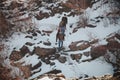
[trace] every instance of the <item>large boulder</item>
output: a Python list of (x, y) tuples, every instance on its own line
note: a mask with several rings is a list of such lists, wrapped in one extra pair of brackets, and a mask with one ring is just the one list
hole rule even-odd
[(56, 49), (54, 48), (45, 48), (36, 47), (35, 46), (34, 51), (33, 53), (37, 54), (39, 57), (50, 57), (48, 56), (56, 53)]
[(74, 51), (79, 50), (84, 50), (88, 48), (89, 46), (90, 48), (90, 43), (87, 41), (79, 41), (75, 42), (72, 42), (69, 46), (70, 50)]
[(108, 49), (111, 51), (118, 49), (120, 49), (120, 43), (118, 41), (112, 40), (113, 41), (109, 41), (107, 45)]
[(20, 51), (13, 50), (11, 53), (10, 58), (10, 60), (17, 61), (24, 57), (27, 53), (30, 53), (30, 51), (27, 46), (22, 46), (24, 47), (20, 48)]
[(71, 9), (80, 10), (81, 8), (85, 8), (84, 9), (90, 6), (90, 1), (92, 0), (68, 0), (65, 4), (64, 2), (64, 6), (65, 6)]
[(92, 47), (91, 50), (91, 57), (94, 59), (104, 55), (107, 53), (107, 47), (104, 45), (98, 45), (100, 46)]
[(21, 59), (23, 57), (20, 51), (17, 51), (13, 50), (10, 56), (10, 60), (17, 61)]
[(119, 49), (120, 49), (120, 44), (119, 39), (120, 41), (120, 35), (116, 33), (117, 34), (111, 34), (113, 35), (109, 37), (105, 40), (109, 43), (107, 43), (107, 47), (109, 51), (113, 52)]

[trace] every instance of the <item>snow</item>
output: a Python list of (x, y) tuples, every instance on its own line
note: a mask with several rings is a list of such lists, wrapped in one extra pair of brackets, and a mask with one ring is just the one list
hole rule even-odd
[[(67, 78), (74, 77), (78, 77), (83, 74), (86, 74), (90, 76), (99, 76), (107, 74), (113, 74), (113, 69), (112, 65), (108, 64), (103, 58), (103, 57), (97, 59), (89, 62), (82, 62), (82, 60), (89, 59), (92, 57), (88, 57), (82, 56), (82, 58), (79, 62), (73, 61), (70, 57), (69, 55), (71, 54), (84, 53), (82, 52), (90, 51), (91, 46), (85, 50), (79, 51), (75, 51), (67, 52), (65, 53), (69, 54), (67, 57), (67, 62), (63, 64), (56, 60), (51, 62), (55, 62), (55, 65), (53, 66), (48, 65), (44, 63), (42, 63), (42, 66), (38, 69), (42, 68), (41, 72), (37, 73), (31, 77), (30, 78), (30, 79), (34, 78), (51, 70), (55, 69), (62, 70), (62, 72)], [(35, 44), (34, 46), (29, 47), (30, 51), (32, 51), (35, 46), (43, 47), (46, 48), (50, 48), (57, 47), (57, 45), (55, 45), (56, 41), (56, 39), (55, 41), (58, 26), (61, 19), (64, 14), (63, 12), (63, 14), (57, 14), (54, 16), (40, 20), (32, 20), (35, 21), (37, 29), (41, 30), (40, 31), (44, 30), (49, 31), (54, 31), (49, 35), (51, 36), (44, 35), (46, 36), (41, 36), (39, 33), (36, 38), (35, 36), (33, 39), (25, 38), (26, 34), (27, 33), (16, 33), (7, 41), (9, 42), (5, 42), (7, 46), (8, 44), (10, 48), (9, 50), (11, 52), (15, 47), (17, 51), (18, 50), (27, 42), (31, 42)], [(73, 30), (73, 28), (77, 27), (77, 24), (76, 24), (79, 20), (79, 16), (72, 16), (68, 17), (68, 22), (65, 34), (66, 34), (64, 44), (65, 49), (68, 50), (69, 50), (69, 46), (71, 42), (79, 41), (81, 40), (90, 41), (93, 39), (99, 39), (99, 44), (107, 44), (106, 40), (104, 40), (109, 34), (117, 32), (119, 29), (120, 31), (119, 23), (118, 25), (110, 24), (109, 24), (105, 27), (103, 22), (96, 23), (96, 27), (94, 28), (79, 28), (77, 32), (73, 33), (72, 32)], [(106, 8), (98, 8), (97, 10), (93, 10), (96, 8), (97, 4), (95, 5), (94, 5), (92, 9), (90, 8), (87, 9), (86, 12), (89, 16), (90, 19), (94, 19), (96, 17), (100, 15), (101, 16), (103, 15), (111, 9), (108, 8), (105, 12)], [(39, 60), (37, 55), (31, 55), (33, 56), (27, 54), (19, 61), (21, 62), (25, 61), (24, 65), (28, 64), (32, 64), (32, 66), (33, 66), (39, 62), (41, 60)], [(38, 44), (40, 41), (44, 42), (49, 41), (51, 42), (51, 46), (47, 46), (42, 43)], [(53, 80), (46, 77), (43, 78), (38, 80)], [(45, 12), (49, 12), (44, 9), (43, 11)], [(72, 29), (71, 27), (70, 29), (70, 25), (73, 25)], [(66, 15), (67, 14), (69, 13), (65, 13)], [(92, 23), (91, 21), (88, 22)], [(108, 6), (107, 3), (106, 6)], [(72, 34), (68, 34), (71, 33), (72, 33)]]
[[(113, 67), (109, 66), (111, 65), (109, 64), (108, 63), (104, 61), (100, 61), (98, 58), (97, 60), (95, 60), (91, 62), (89, 62), (81, 63), (80, 66), (79, 70), (83, 73), (84, 73), (90, 76), (95, 76), (93, 75), (99, 76), (107, 74), (111, 74), (107, 72), (111, 71), (111, 73), (114, 73), (110, 70), (113, 70)], [(86, 66), (88, 67), (85, 67)], [(94, 70), (94, 71), (93, 72), (93, 70)]]
[[(33, 55), (31, 56), (27, 54), (28, 55), (26, 55), (20, 60), (17, 62), (24, 62), (25, 61), (24, 65), (28, 64), (32, 64), (32, 66), (36, 65), (39, 61), (38, 56), (37, 55)], [(28, 56), (30, 57), (27, 57)]]
[[(46, 76), (47, 77), (44, 77), (40, 79), (37, 80), (54, 80), (50, 78)], [(62, 78), (61, 78), (60, 80), (66, 80)]]
[(53, 80), (48, 77), (45, 77), (41, 79), (37, 79), (40, 80)]

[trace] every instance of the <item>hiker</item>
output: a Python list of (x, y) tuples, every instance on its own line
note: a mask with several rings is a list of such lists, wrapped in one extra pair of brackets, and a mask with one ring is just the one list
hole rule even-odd
[(67, 18), (65, 14), (64, 13), (64, 17), (62, 17), (62, 19), (59, 25), (59, 29), (61, 33), (62, 31), (63, 35), (66, 29), (66, 25), (68, 21), (67, 22)]
[(62, 19), (59, 25), (58, 31), (56, 37), (56, 42), (58, 38), (59, 40), (58, 44), (58, 48), (60, 51), (63, 47), (63, 43), (65, 35), (66, 26), (67, 22), (67, 17), (66, 16), (62, 17)]
[(59, 40), (58, 43), (58, 50), (60, 51), (63, 47), (64, 35), (64, 34), (60, 32), (60, 31), (59, 29), (56, 35), (56, 43), (58, 39)]

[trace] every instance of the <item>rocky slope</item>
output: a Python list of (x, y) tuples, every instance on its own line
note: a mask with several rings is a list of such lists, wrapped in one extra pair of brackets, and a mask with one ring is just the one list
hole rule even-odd
[[(119, 61), (120, 63), (120, 28), (117, 28), (120, 25), (119, 18), (120, 14), (120, 10), (119, 3), (115, 1), (104, 0), (92, 0), (89, 5), (87, 1), (88, 0), (68, 0), (62, 2), (62, 0), (59, 1), (55, 0), (1, 0), (0, 3), (0, 10), (1, 8), (0, 17), (0, 29), (1, 41), (0, 45), (1, 61), (2, 65), (0, 65), (0, 71), (2, 71), (2, 74), (0, 75), (0, 79), (7, 80), (16, 80), (33, 79), (35, 80), (43, 78), (43, 75), (53, 78), (52, 80), (65, 80), (72, 80), (67, 78), (66, 78), (65, 74), (56, 75), (57, 73), (61, 73), (63, 69), (59, 70), (56, 70), (55, 66), (60, 66), (54, 61), (58, 61), (60, 64), (71, 65), (74, 67), (74, 65), (79, 64), (77, 65), (88, 62), (92, 62), (97, 59), (101, 59), (101, 55), (107, 62), (111, 63), (115, 70), (113, 71), (115, 72), (113, 76), (111, 75), (106, 76), (99, 78), (95, 77), (91, 78), (88, 78), (92, 76), (88, 76), (90, 75), (84, 73), (79, 75), (75, 80), (83, 79), (86, 80), (119, 80), (120, 78), (119, 74), (120, 66)], [(68, 41), (69, 41), (72, 37), (74, 41), (70, 41), (67, 45), (67, 41), (65, 41), (67, 47), (65, 47), (65, 51), (59, 52), (61, 53), (56, 52), (56, 48), (57, 44), (52, 40), (51, 39), (56, 30), (56, 23), (55, 25), (50, 25), (55, 28), (51, 29), (46, 29), (48, 28), (43, 29), (41, 28), (39, 29), (37, 24), (35, 20), (40, 21), (56, 16), (56, 14), (60, 14), (58, 18), (65, 13), (66, 11), (67, 16), (70, 17), (74, 18), (76, 15), (80, 17), (80, 20), (75, 22), (76, 23), (69, 23), (68, 26), (69, 31), (66, 36)], [(81, 34), (78, 32), (87, 28), (93, 29), (99, 27), (99, 26), (102, 22), (102, 26), (109, 27), (114, 25), (116, 28), (112, 28), (115, 29), (108, 35), (103, 38), (103, 39), (98, 36), (93, 36), (93, 33), (88, 32), (87, 36), (90, 36), (88, 40), (80, 37), (81, 39), (76, 38), (76, 40), (74, 40), (74, 35), (79, 34), (77, 33)], [(50, 66), (52, 71), (47, 73), (43, 73), (44, 67), (48, 67), (46, 66)], [(110, 7), (109, 10), (104, 11), (104, 6)], [(94, 15), (88, 15), (93, 11), (96, 16), (92, 17)], [(100, 44), (102, 41), (107, 43), (105, 44)], [(35, 76), (36, 74), (40, 73), (41, 71), (40, 77), (39, 75)], [(102, 11), (101, 14), (98, 14), (99, 11)], [(90, 5), (91, 9), (87, 7)], [(9, 39), (9, 36), (13, 36), (11, 37)], [(9, 67), (4, 67), (7, 65)], [(71, 68), (71, 72), (72, 70), (74, 68)], [(102, 8), (103, 10), (99, 10)], [(108, 30), (109, 28), (105, 29)], [(86, 3), (88, 4), (83, 4)], [(84, 16), (87, 15), (89, 16)], [(7, 39), (5, 38), (8, 37)], [(79, 52), (74, 52), (77, 51)]]

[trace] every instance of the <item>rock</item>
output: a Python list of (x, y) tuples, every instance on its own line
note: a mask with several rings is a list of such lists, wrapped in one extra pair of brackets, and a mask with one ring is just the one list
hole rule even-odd
[(12, 80), (22, 80), (22, 78), (21, 77), (17, 77)]
[(52, 56), (49, 56), (50, 61), (51, 60), (55, 60), (56, 59), (55, 55), (50, 55)]
[(45, 59), (45, 62), (46, 64), (50, 64), (51, 62), (49, 59)]
[(59, 62), (64, 63), (67, 61), (66, 58), (67, 57), (62, 56), (61, 55), (58, 59)]
[(34, 32), (33, 31), (32, 36), (37, 36), (37, 34), (38, 33)]
[(60, 54), (55, 54), (55, 58), (58, 59), (60, 56)]
[(98, 42), (100, 40), (97, 39), (95, 39), (89, 42), (90, 44), (94, 44)]
[(88, 51), (89, 52), (84, 52), (83, 55), (86, 55), (84, 56), (88, 57), (90, 56), (90, 52)]
[(90, 54), (91, 52), (91, 57), (94, 59), (104, 55), (107, 53), (107, 47), (104, 45), (98, 45), (100, 46), (93, 47), (92, 46), (91, 51)]
[(23, 6), (23, 4), (21, 4), (16, 1), (12, 1), (10, 5), (10, 9), (12, 9), (12, 10), (19, 7)]
[(28, 42), (24, 43), (29, 46), (35, 45), (33, 44), (35, 43)]
[(34, 37), (30, 36), (25, 36), (25, 38), (29, 38), (32, 39)]
[(11, 74), (11, 69), (6, 66), (3, 66), (0, 62), (0, 80), (11, 80), (9, 79), (13, 80)]
[(119, 77), (120, 79), (120, 71), (118, 71), (114, 73), (113, 76), (114, 77)]
[(33, 29), (29, 29), (27, 32), (28, 34), (33, 33), (36, 31)]
[(10, 56), (10, 60), (17, 61), (21, 59), (23, 57), (20, 51), (17, 51), (13, 50)]
[(70, 50), (74, 51), (79, 50), (84, 50), (88, 48), (89, 46), (90, 48), (90, 43), (86, 41), (79, 41), (75, 42), (72, 42), (69, 46)]
[(89, 1), (87, 0), (82, 1), (84, 0), (68, 0), (67, 2), (63, 4), (64, 6), (70, 8), (70, 9), (79, 10), (82, 8), (83, 10), (83, 8), (86, 9), (89, 5), (90, 7), (90, 0)]
[(44, 45), (50, 46), (52, 44), (49, 42), (43, 42)]
[(86, 25), (86, 26), (91, 28), (95, 28), (97, 26), (90, 24)]
[(70, 55), (73, 60), (79, 61), (81, 59), (82, 55), (83, 54), (72, 54)]
[(77, 46), (79, 50), (84, 50), (88, 48), (89, 46), (90, 48), (90, 46), (89, 42), (85, 42), (81, 44), (82, 45)]
[(32, 73), (31, 72), (31, 66), (29, 65), (25, 65), (27, 66), (20, 66), (20, 70), (22, 71), (25, 78), (26, 79), (30, 77)]
[(53, 80), (61, 80), (61, 78), (56, 78)]
[(1, 36), (6, 37), (6, 35), (9, 31), (9, 28), (11, 28), (7, 26), (9, 26), (4, 14), (4, 12), (3, 14), (0, 10), (0, 36), (3, 35)]
[(40, 20), (44, 18), (48, 18), (49, 17), (49, 13), (45, 12), (46, 13), (38, 12), (40, 13), (35, 16), (37, 20)]
[(4, 44), (1, 44), (0, 47), (0, 51), (4, 50)]
[(115, 37), (120, 40), (120, 34), (115, 34)]
[(34, 53), (41, 57), (50, 57), (48, 56), (56, 53), (56, 49), (54, 48), (45, 48), (35, 47), (34, 49)]
[(25, 56), (27, 53), (30, 53), (30, 51), (27, 46), (24, 45), (22, 48), (20, 48), (21, 55)]
[(74, 33), (78, 31), (78, 28), (74, 28), (72, 33)]
[(109, 50), (113, 50), (120, 49), (120, 43), (114, 40), (112, 40), (108, 42), (107, 46)]
[(38, 68), (43, 64), (39, 61), (37, 64), (32, 67), (31, 66), (31, 70), (34, 70)]
[(37, 33), (41, 34), (41, 31), (40, 30), (36, 30)]
[(61, 70), (57, 70), (55, 69), (53, 70), (52, 70), (48, 72), (44, 73), (47, 74), (56, 74), (61, 73)]
[(42, 30), (42, 32), (49, 34), (53, 32), (54, 31), (50, 31)]
[[(31, 76), (32, 76), (37, 73), (41, 72), (42, 69), (41, 68), (38, 70), (33, 72)], [(32, 80), (33, 80), (33, 79), (32, 78)], [(35, 78), (35, 80), (36, 80), (36, 79)]]
[(51, 66), (55, 65), (55, 62), (51, 62), (50, 64)]

